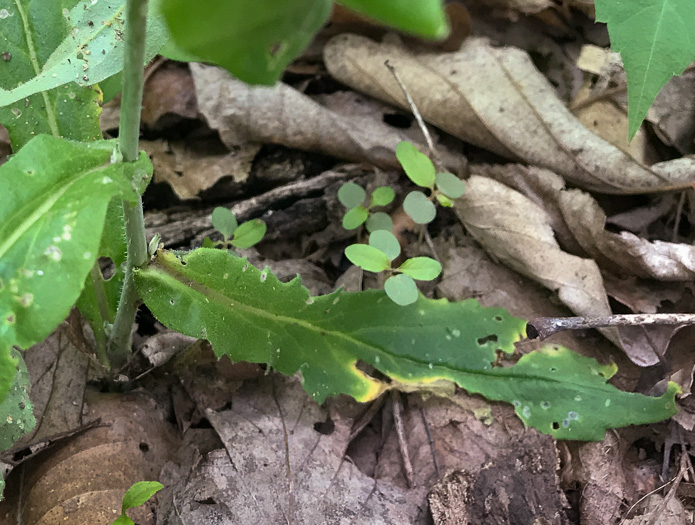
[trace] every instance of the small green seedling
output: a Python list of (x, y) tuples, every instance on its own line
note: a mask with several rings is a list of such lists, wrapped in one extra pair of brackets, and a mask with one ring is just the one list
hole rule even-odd
[(372, 232), (379, 230), (391, 231), (393, 227), (392, 219), (386, 212), (374, 212), (372, 208), (390, 205), (396, 195), (392, 188), (385, 186), (376, 188), (370, 197), (368, 206), (363, 206), (366, 199), (366, 191), (358, 184), (349, 181), (341, 186), (338, 192), (338, 199), (348, 210), (343, 218), (342, 224), (345, 229), (350, 230), (355, 229), (365, 224), (367, 231)]
[(213, 227), (223, 235), (224, 240), (215, 242), (206, 237), (202, 247), (210, 248), (215, 247), (245, 249), (249, 248), (261, 241), (267, 231), (267, 227), (264, 221), (257, 219), (245, 222), (239, 225), (235, 216), (229, 209), (222, 207), (218, 207), (213, 210), (211, 218)]
[(437, 173), (434, 165), (430, 159), (419, 151), (410, 142), (404, 141), (397, 144), (396, 155), (406, 174), (413, 183), (420, 187), (430, 189), (430, 197), (418, 190), (410, 192), (406, 197), (403, 204), (404, 210), (413, 221), (418, 224), (429, 224), (436, 216), (435, 200), (444, 207), (453, 207), (453, 200), (462, 196), (465, 190), (464, 183), (456, 176), (447, 172)]
[(428, 257), (416, 257), (408, 259), (397, 268), (392, 268), (391, 263), (401, 254), (401, 247), (395, 236), (390, 231), (378, 230), (371, 233), (368, 244), (355, 244), (348, 246), (345, 250), (345, 254), (350, 261), (364, 270), (377, 273), (385, 271), (391, 274), (384, 283), (384, 289), (389, 298), (398, 305), (404, 306), (414, 303), (418, 298), (418, 290), (414, 280), (433, 280), (442, 272), (441, 264), (437, 261)]
[(164, 487), (161, 483), (154, 481), (142, 481), (132, 485), (125, 494), (123, 498), (121, 516), (114, 521), (111, 525), (135, 525), (132, 519), (126, 515), (126, 511), (131, 508), (137, 507), (145, 503), (155, 494)]

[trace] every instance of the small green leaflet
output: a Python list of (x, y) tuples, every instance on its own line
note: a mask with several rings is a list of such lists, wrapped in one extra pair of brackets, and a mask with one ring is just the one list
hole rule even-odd
[(629, 138), (634, 137), (656, 96), (665, 84), (675, 75), (680, 75), (695, 58), (695, 34), (692, 27), (695, 22), (695, 3), (691, 0), (596, 0), (595, 5), (597, 21), (607, 22), (612, 49), (621, 53), (627, 77), (628, 89), (628, 104)]
[(87, 275), (97, 257), (108, 202), (115, 196), (129, 200), (137, 199), (136, 187), (142, 187), (152, 173), (152, 166), (145, 154), (135, 163), (110, 163), (114, 142), (79, 143), (42, 134), (32, 140), (0, 168), (0, 190), (5, 204), (0, 208), (0, 340), (26, 348), (46, 338), (66, 316), (79, 296)]
[(146, 502), (155, 494), (164, 487), (161, 483), (153, 481), (142, 481), (136, 483), (128, 489), (123, 498), (122, 507), (122, 514), (111, 525), (134, 525), (134, 523), (126, 514), (126, 510), (142, 505)]
[[(327, 397), (346, 393), (359, 401), (369, 401), (391, 387), (426, 388), (442, 381), (454, 382), (470, 392), (514, 404), (520, 417), (528, 424), (561, 439), (602, 440), (606, 429), (663, 420), (675, 413), (676, 384), (671, 382), (666, 393), (658, 398), (623, 392), (606, 383), (616, 368), (602, 365), (558, 346), (524, 355), (517, 364), (508, 367), (496, 366), (498, 358), (514, 351), (514, 343), (522, 337), (526, 323), (497, 308), (483, 308), (475, 299), (454, 303), (420, 297), (410, 306), (396, 306), (383, 291), (372, 290), (359, 293), (336, 292), (312, 299), (298, 278), (283, 284), (267, 270), (260, 270), (223, 250), (199, 249), (181, 256), (160, 250), (148, 266), (136, 271), (136, 284), (147, 306), (162, 323), (187, 335), (208, 339), (217, 355), (228, 355), (232, 360), (264, 363), (285, 374), (301, 373), (305, 390), (320, 403)], [(362, 371), (364, 362), (390, 378), (386, 383)]]
[(446, 16), (443, 9), (442, 0), (339, 0), (339, 3), (366, 16), (406, 32), (429, 38), (445, 38), (449, 32), (449, 28)]

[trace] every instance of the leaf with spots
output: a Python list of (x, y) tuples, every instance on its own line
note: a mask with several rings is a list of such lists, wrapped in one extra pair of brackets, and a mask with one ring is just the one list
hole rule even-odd
[[(98, 117), (101, 94), (95, 91), (89, 92), (87, 87), (102, 81), (121, 71), (123, 62), (125, 22), (124, 18), (125, 0), (86, 0), (78, 2), (74, 0), (0, 0), (0, 52), (4, 53), (0, 62), (0, 106), (11, 106), (3, 109), (0, 118), (11, 130), (13, 146), (22, 145), (34, 134), (45, 133), (83, 140), (82, 134), (96, 133), (95, 138), (100, 137), (98, 125), (94, 129), (94, 115)], [(146, 59), (150, 60), (169, 37), (159, 11), (160, 0), (152, 0), (149, 9)], [(79, 121), (79, 116), (86, 117), (85, 123)]]
[[(674, 413), (675, 384), (660, 399), (622, 392), (604, 382), (613, 370), (565, 350), (530, 353), (511, 367), (498, 366), (514, 349), (514, 342), (521, 339), (526, 323), (498, 308), (485, 308), (473, 299), (453, 303), (419, 296), (414, 303), (404, 307), (394, 304), (383, 291), (372, 290), (359, 293), (337, 292), (312, 298), (298, 278), (283, 284), (266, 269), (262, 271), (223, 250), (199, 249), (181, 256), (160, 250), (148, 266), (135, 272), (136, 285), (147, 306), (162, 323), (187, 335), (208, 339), (218, 356), (227, 355), (234, 361), (264, 362), (286, 375), (301, 373), (305, 390), (320, 403), (327, 397), (345, 393), (362, 402), (372, 400), (389, 388), (430, 389), (442, 381), (455, 383), (473, 393), (515, 404), (525, 422), (553, 435), (575, 439), (602, 439), (605, 429), (665, 419)], [(544, 400), (553, 404), (547, 410), (535, 410)], [(371, 371), (377, 370), (389, 379), (380, 381)], [(576, 395), (584, 396), (581, 404), (576, 403)], [(571, 424), (563, 427), (565, 417)]]
[(4, 204), (0, 209), (0, 340), (26, 348), (44, 339), (67, 315), (80, 294), (86, 277), (95, 261), (99, 247), (108, 203), (114, 197), (130, 200), (136, 199), (138, 189), (151, 174), (151, 164), (144, 153), (136, 163), (110, 163), (114, 142), (79, 143), (42, 134), (31, 141), (6, 163), (0, 167), (0, 189)]

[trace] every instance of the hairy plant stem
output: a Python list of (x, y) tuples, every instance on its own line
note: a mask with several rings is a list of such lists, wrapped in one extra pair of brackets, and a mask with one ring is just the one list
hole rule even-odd
[[(134, 162), (138, 155), (139, 134), (143, 85), (147, 11), (147, 0), (127, 0), (126, 11), (125, 51), (123, 77), (123, 86), (118, 144), (124, 162)], [(111, 365), (117, 369), (127, 362), (130, 352), (132, 329), (140, 299), (133, 278), (133, 269), (144, 265), (148, 257), (142, 203), (139, 198), (137, 204), (123, 203), (127, 252), (125, 276), (118, 307), (107, 348), (107, 352)]]

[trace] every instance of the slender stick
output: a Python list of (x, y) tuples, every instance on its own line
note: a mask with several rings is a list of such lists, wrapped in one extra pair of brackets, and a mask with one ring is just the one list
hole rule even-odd
[(597, 316), (593, 317), (568, 317), (562, 318), (542, 317), (534, 319), (527, 324), (527, 338), (532, 339), (540, 338), (542, 340), (558, 332), (566, 330), (579, 330), (605, 327), (628, 326), (669, 325), (695, 325), (695, 314), (627, 314), (623, 315)]
[[(134, 162), (138, 157), (139, 134), (143, 85), (147, 9), (147, 0), (127, 0), (126, 12), (125, 54), (123, 76), (123, 87), (119, 133), (119, 148), (125, 162)], [(126, 362), (130, 354), (131, 335), (137, 309), (140, 299), (134, 284), (133, 270), (147, 262), (147, 249), (142, 202), (139, 198), (135, 205), (124, 201), (123, 205), (127, 246), (127, 255), (125, 277), (118, 308), (107, 349), (109, 359), (113, 367), (118, 368)]]

